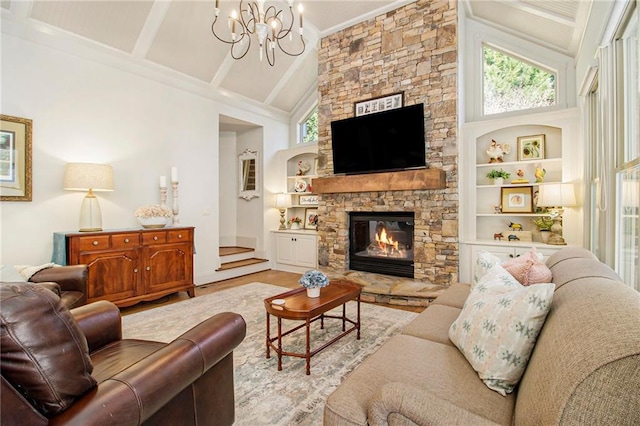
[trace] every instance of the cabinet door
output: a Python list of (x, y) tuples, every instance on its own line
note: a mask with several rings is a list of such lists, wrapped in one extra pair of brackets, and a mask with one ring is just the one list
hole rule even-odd
[(513, 258), (515, 254), (514, 248), (510, 247), (498, 246), (487, 245), (487, 246), (478, 245), (474, 245), (472, 248), (472, 266), (475, 265), (478, 258), (479, 252), (486, 251), (496, 256), (502, 260), (505, 261)]
[[(545, 262), (547, 258), (557, 251), (559, 249), (555, 248), (544, 248), (536, 247), (536, 249), (537, 253), (541, 254), (543, 257), (542, 261)], [(515, 252), (516, 257), (529, 252), (532, 249), (528, 248), (517, 248), (516, 247)]]
[(277, 234), (276, 239), (276, 258), (277, 262), (281, 263), (290, 264), (295, 264), (294, 236), (288, 234)]
[(296, 263), (300, 266), (304, 266), (312, 268), (315, 268), (317, 264), (317, 251), (316, 236), (310, 236), (298, 235), (295, 239), (295, 245)]
[(178, 244), (171, 244), (155, 245), (149, 246), (144, 249), (144, 267), (143, 292), (146, 294), (165, 290), (180, 289), (192, 285), (193, 270), (192, 261), (192, 243), (180, 243)]
[(99, 300), (117, 301), (121, 299), (132, 297), (137, 294), (140, 273), (139, 268), (138, 250), (120, 250), (118, 251), (99, 252), (93, 253), (89, 252), (81, 253), (78, 258), (80, 264), (88, 264), (88, 274), (87, 297), (89, 303)]

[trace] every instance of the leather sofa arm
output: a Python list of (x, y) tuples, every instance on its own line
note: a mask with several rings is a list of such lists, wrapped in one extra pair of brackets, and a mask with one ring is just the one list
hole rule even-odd
[(391, 382), (384, 385), (370, 400), (368, 410), (368, 425), (373, 426), (389, 425), (389, 418), (394, 415), (402, 417), (403, 424), (430, 425), (459, 425), (496, 426), (497, 424), (487, 419), (463, 409), (448, 401), (444, 400), (423, 388), (405, 383)]
[(62, 291), (76, 291), (81, 292), (86, 295), (87, 291), (88, 267), (85, 265), (69, 265), (67, 266), (53, 267), (44, 269), (34, 274), (29, 280), (31, 282), (54, 282), (58, 283)]
[(70, 311), (86, 338), (90, 353), (112, 342), (117, 341), (122, 339), (122, 324), (120, 312), (116, 305), (107, 301), (99, 301), (72, 309)]
[(240, 315), (233, 313), (222, 313), (214, 316), (196, 326), (159, 350), (105, 381), (75, 402), (73, 406), (52, 420), (51, 424), (80, 425), (113, 425), (138, 425), (148, 419), (184, 389), (194, 382), (220, 361), (228, 356), (232, 356), (232, 352), (244, 339), (246, 331), (246, 323)]

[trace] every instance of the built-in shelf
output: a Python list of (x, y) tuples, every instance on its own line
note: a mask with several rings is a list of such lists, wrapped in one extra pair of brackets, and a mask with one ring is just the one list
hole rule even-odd
[(443, 169), (431, 168), (426, 169), (379, 173), (345, 176), (336, 176), (319, 178), (313, 179), (313, 189), (314, 193), (347, 193), (381, 191), (406, 190), (423, 190), (446, 189), (446, 173)]

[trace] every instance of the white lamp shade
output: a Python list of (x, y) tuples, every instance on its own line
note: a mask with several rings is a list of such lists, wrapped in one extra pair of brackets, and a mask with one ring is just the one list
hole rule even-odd
[(276, 195), (276, 207), (280, 209), (287, 208), (290, 206), (290, 197), (288, 194), (284, 193), (279, 193), (277, 194)]
[(68, 163), (65, 170), (63, 186), (64, 190), (77, 190), (114, 191), (113, 174), (112, 166), (104, 164), (82, 163)]
[(577, 206), (573, 184), (569, 183), (554, 183), (552, 184), (548, 184), (540, 185), (537, 205), (541, 207), (568, 207)]

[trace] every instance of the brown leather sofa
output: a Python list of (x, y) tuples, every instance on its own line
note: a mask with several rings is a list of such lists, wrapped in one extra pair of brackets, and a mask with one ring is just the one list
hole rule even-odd
[(41, 283), (60, 296), (64, 305), (69, 309), (85, 305), (87, 301), (87, 290), (88, 268), (86, 265), (69, 265), (44, 269), (34, 274), (29, 280), (30, 282)]
[(234, 420), (233, 350), (245, 337), (246, 325), (242, 317), (234, 313), (222, 313), (209, 318), (168, 344), (149, 341), (122, 339), (121, 319), (119, 309), (110, 302), (100, 301), (71, 310), (66, 309), (53, 294), (36, 285), (1, 283), (0, 288), (2, 299), (2, 370), (0, 423), (39, 425), (55, 424), (76, 425), (231, 425)]

